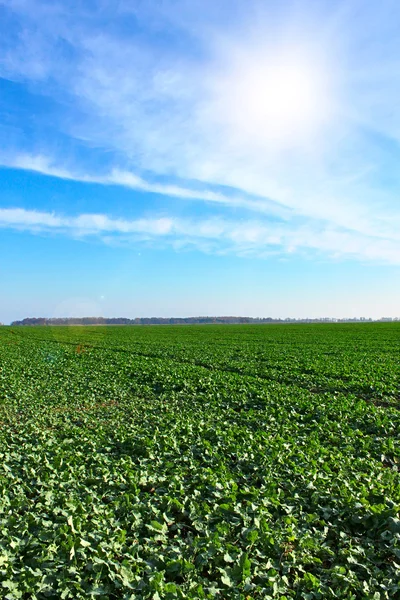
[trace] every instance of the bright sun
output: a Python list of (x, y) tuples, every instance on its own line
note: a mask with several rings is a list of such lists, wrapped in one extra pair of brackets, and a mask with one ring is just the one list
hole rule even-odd
[(246, 142), (257, 143), (272, 144), (276, 147), (296, 145), (311, 137), (327, 116), (327, 96), (323, 73), (315, 64), (297, 59), (293, 56), (268, 61), (247, 57), (249, 60), (241, 61), (220, 80), (218, 95), (219, 115), (228, 127), (232, 135)]

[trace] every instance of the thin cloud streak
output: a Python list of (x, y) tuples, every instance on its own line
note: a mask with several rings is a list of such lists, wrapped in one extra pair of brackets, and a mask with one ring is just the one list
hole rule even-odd
[(309, 256), (329, 257), (334, 260), (347, 258), (396, 265), (400, 265), (400, 242), (357, 236), (352, 232), (320, 226), (298, 225), (283, 222), (278, 224), (256, 221), (236, 221), (211, 218), (196, 221), (171, 217), (140, 218), (135, 220), (115, 219), (103, 214), (82, 214), (72, 217), (18, 208), (0, 209), (0, 227), (40, 234), (52, 233), (77, 238), (86, 238), (95, 237), (109, 244), (125, 245), (141, 243), (169, 244), (176, 250), (188, 248), (195, 248), (204, 252), (264, 258), (272, 254), (286, 256), (296, 252)]
[(115, 168), (103, 175), (94, 175), (78, 173), (55, 165), (44, 155), (20, 155), (12, 158), (0, 157), (0, 166), (36, 172), (42, 175), (79, 182), (103, 185), (114, 185), (164, 196), (200, 201), (234, 207), (238, 207), (264, 214), (272, 215), (282, 218), (289, 217), (291, 210), (269, 199), (260, 200), (242, 197), (236, 195), (228, 195), (210, 190), (196, 190), (168, 183), (164, 184), (148, 182), (139, 176), (130, 172)]
[[(135, 190), (166, 196), (224, 206), (228, 208), (241, 208), (258, 214), (288, 221), (296, 218), (308, 221), (312, 227), (315, 222), (323, 222), (325, 227), (344, 229), (357, 235), (395, 241), (399, 239), (400, 214), (391, 213), (389, 217), (386, 211), (371, 209), (372, 198), (385, 200), (385, 197), (363, 187), (358, 187), (358, 173), (352, 176), (355, 185), (354, 194), (365, 200), (366, 206), (360, 209), (348, 202), (341, 180), (328, 180), (321, 182), (320, 189), (307, 195), (299, 188), (298, 199), (294, 208), (269, 199), (254, 199), (247, 197), (240, 197), (237, 193), (229, 195), (207, 189), (200, 191), (169, 183), (157, 183), (149, 182), (134, 173), (115, 168), (106, 174), (96, 175), (77, 172), (57, 165), (46, 156), (22, 154), (11, 157), (0, 156), (0, 167), (31, 171), (46, 176), (83, 183), (107, 186), (119, 186)], [(345, 180), (344, 185), (351, 185), (351, 181)], [(255, 176), (253, 184), (257, 187), (257, 180)]]

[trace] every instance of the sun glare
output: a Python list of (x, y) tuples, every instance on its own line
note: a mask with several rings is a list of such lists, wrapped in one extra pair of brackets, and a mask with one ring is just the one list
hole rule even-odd
[(298, 60), (294, 57), (277, 60), (254, 60), (254, 56), (248, 58), (223, 77), (218, 94), (222, 118), (233, 136), (240, 138), (249, 138), (250, 142), (271, 143), (278, 147), (294, 145), (304, 142), (313, 135), (327, 117), (328, 109), (327, 93), (323, 71), (310, 61)]

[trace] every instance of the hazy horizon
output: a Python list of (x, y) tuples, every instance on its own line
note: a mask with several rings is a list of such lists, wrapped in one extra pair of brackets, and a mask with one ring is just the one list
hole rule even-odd
[[(362, 323), (383, 322), (387, 321), (392, 322), (400, 321), (400, 317), (394, 317), (382, 316), (378, 318), (374, 318), (366, 316), (350, 317), (331, 317), (328, 315), (317, 317), (280, 317), (241, 315), (228, 315), (221, 314), (219, 315), (189, 315), (185, 316), (175, 315), (162, 316), (156, 315), (148, 315), (140, 317), (129, 317), (122, 315), (115, 316), (93, 315), (80, 315), (52, 317), (40, 316), (28, 316), (23, 319), (12, 321), (18, 323), (26, 320), (43, 319), (47, 321), (68, 320), (116, 320), (120, 319), (135, 320), (177, 320), (194, 319), (192, 320), (203, 319), (244, 319), (261, 320), (272, 319), (272, 322), (293, 322), (316, 321), (322, 322), (327, 319), (329, 323), (342, 322), (358, 322)], [(1, 323), (0, 324), (5, 325), (9, 325), (13, 322)], [(104, 326), (109, 325), (109, 323), (105, 323)], [(54, 324), (59, 325), (59, 323)], [(98, 324), (103, 325), (103, 323)]]

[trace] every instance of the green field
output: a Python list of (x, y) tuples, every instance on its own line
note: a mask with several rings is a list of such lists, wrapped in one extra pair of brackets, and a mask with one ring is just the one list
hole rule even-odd
[(62, 598), (139, 599), (212, 598), (241, 599), (395, 599), (400, 597), (400, 324), (340, 324), (332, 325), (280, 325), (120, 327), (0, 327), (0, 545), (0, 597), (30, 599)]

